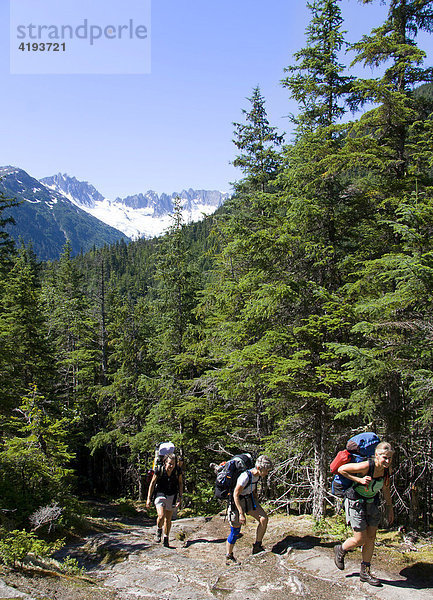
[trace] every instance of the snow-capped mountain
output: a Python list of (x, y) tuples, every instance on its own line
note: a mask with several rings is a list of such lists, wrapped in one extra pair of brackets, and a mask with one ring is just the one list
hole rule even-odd
[(41, 179), (41, 183), (65, 196), (80, 208), (108, 225), (119, 230), (132, 239), (143, 237), (150, 238), (161, 234), (172, 224), (173, 200), (177, 197), (181, 198), (182, 213), (186, 223), (197, 221), (202, 219), (204, 215), (212, 214), (228, 198), (230, 194), (217, 191), (197, 190), (190, 189), (168, 195), (164, 193), (160, 195), (151, 190), (128, 197), (111, 199), (105, 198), (89, 183), (80, 181), (73, 177), (59, 173), (59, 174)]
[(17, 206), (6, 208), (3, 217), (13, 217), (15, 224), (5, 226), (10, 236), (18, 242), (22, 240), (27, 244), (31, 244), (38, 257), (45, 260), (59, 258), (66, 241), (69, 240), (73, 254), (122, 240), (128, 241), (128, 237), (122, 232), (112, 227), (91, 215), (61, 193), (49, 188), (23, 170), (12, 166), (0, 167), (0, 191), (6, 199), (14, 199), (20, 202)]

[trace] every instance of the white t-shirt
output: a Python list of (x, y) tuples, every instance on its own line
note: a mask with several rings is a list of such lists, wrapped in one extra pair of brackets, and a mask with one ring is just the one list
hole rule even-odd
[(245, 471), (238, 477), (236, 487), (240, 485), (244, 488), (240, 493), (241, 496), (248, 495), (252, 493), (256, 489), (258, 480), (260, 479), (259, 475), (254, 475), (249, 471)]

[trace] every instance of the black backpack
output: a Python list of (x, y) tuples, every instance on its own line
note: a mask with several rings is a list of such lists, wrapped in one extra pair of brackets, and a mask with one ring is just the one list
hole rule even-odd
[(244, 453), (232, 457), (229, 461), (222, 465), (217, 474), (215, 484), (215, 497), (223, 500), (229, 498), (232, 494), (236, 486), (237, 480), (240, 474), (254, 467), (253, 457), (248, 453)]

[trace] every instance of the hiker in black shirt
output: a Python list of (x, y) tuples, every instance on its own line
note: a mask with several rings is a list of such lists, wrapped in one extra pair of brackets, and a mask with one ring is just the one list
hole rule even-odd
[(174, 454), (167, 454), (164, 459), (164, 464), (161, 474), (154, 473), (149, 488), (146, 506), (150, 508), (152, 498), (155, 490), (155, 505), (157, 512), (157, 530), (155, 538), (157, 542), (161, 542), (162, 532), (164, 528), (164, 538), (163, 543), (165, 547), (169, 547), (169, 534), (171, 527), (171, 523), (174, 509), (180, 506), (183, 489), (182, 473), (180, 468), (176, 464), (176, 458)]

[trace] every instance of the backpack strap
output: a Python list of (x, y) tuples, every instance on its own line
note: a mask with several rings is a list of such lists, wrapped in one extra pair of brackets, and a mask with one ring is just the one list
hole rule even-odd
[[(373, 478), (375, 466), (375, 462), (373, 457), (368, 459), (369, 463), (369, 470), (367, 474)], [(385, 467), (387, 468), (384, 468), (384, 473), (382, 477), (383, 477), (385, 485), (389, 483), (390, 478), (390, 474), (389, 467)], [(379, 479), (381, 478), (377, 478), (375, 479)]]
[[(357, 484), (352, 481), (350, 486), (344, 491), (344, 497), (350, 500), (360, 500), (365, 501), (365, 498), (356, 491), (355, 487)], [(368, 460), (368, 470), (366, 474), (368, 476), (373, 477), (375, 467), (375, 463), (374, 459), (370, 457), (366, 460)]]
[(250, 494), (252, 506), (254, 511), (257, 508), (255, 502), (253, 492), (253, 487), (252, 474), (250, 470), (247, 471), (248, 474), (249, 484), (251, 487), (251, 494)]

